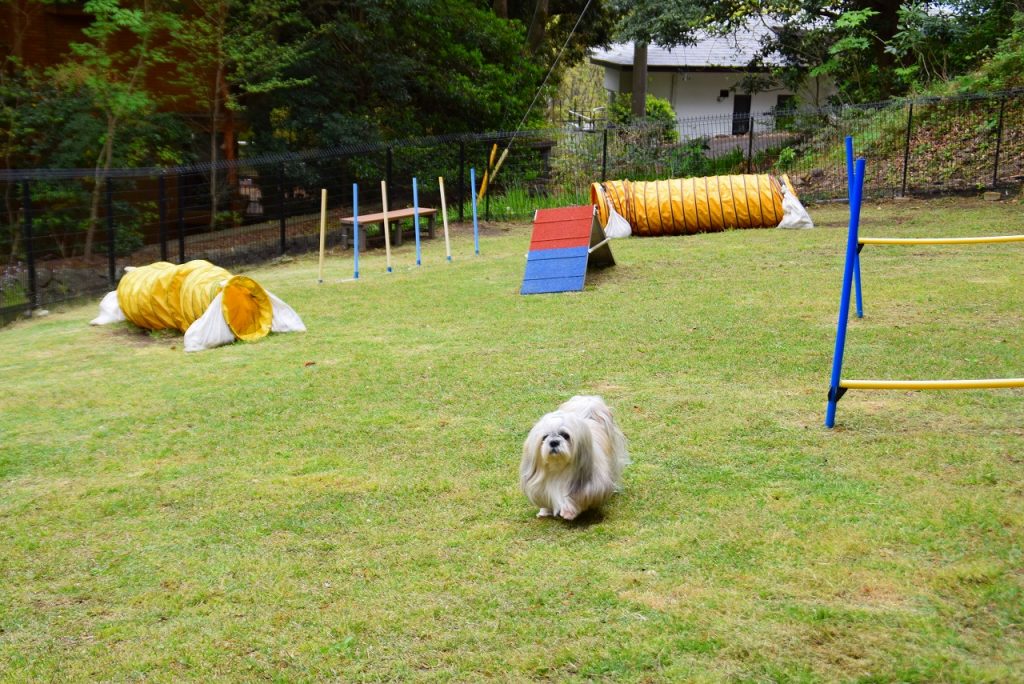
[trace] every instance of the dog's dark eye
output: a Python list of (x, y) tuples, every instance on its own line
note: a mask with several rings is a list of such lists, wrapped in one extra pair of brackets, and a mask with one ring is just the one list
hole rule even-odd
[(568, 433), (564, 431), (563, 431), (559, 433), (560, 438), (561, 437), (568, 442), (570, 438)]

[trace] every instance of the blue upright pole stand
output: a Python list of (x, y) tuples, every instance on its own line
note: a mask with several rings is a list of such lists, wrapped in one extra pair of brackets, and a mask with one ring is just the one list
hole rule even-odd
[(477, 197), (475, 182), (475, 168), (471, 167), (470, 172), (472, 206), (474, 235), (474, 244), (475, 254), (479, 256), (479, 231), (478, 220)]
[[(861, 280), (860, 259), (859, 261), (860, 245), (858, 244), (855, 260), (854, 269), (854, 279), (856, 302), (856, 309), (858, 318), (863, 318), (863, 306)], [(854, 159), (853, 140), (852, 136), (846, 136), (846, 151), (848, 182), (848, 197), (852, 203), (854, 175)]]
[(836, 406), (842, 392), (839, 386), (848, 320), (852, 280), (855, 262), (857, 255), (859, 221), (865, 166), (865, 159), (857, 159), (851, 187), (849, 227), (842, 288), (837, 326), (837, 330), (825, 425), (828, 429), (834, 427)]
[(353, 182), (353, 235), (354, 257), (354, 279), (358, 280), (359, 276), (359, 233), (358, 210), (358, 185)]
[(414, 228), (416, 255), (416, 265), (421, 267), (421, 247), (420, 224), (418, 198), (418, 193), (417, 178), (413, 176), (412, 183), (412, 187), (414, 207)]

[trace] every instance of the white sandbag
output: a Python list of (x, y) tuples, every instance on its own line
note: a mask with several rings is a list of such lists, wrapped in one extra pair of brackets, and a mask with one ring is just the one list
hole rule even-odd
[(785, 183), (781, 184), (783, 198), (782, 199), (782, 205), (784, 216), (778, 226), (780, 228), (807, 229), (815, 227), (812, 220), (805, 208), (797, 197), (789, 191)]
[(90, 325), (104, 325), (127, 320), (125, 315), (122, 310), (118, 301), (117, 291), (115, 290), (106, 294), (101, 301), (99, 307), (99, 315), (90, 321)]
[(210, 303), (204, 314), (190, 325), (184, 335), (184, 351), (189, 352), (206, 350), (234, 342), (236, 338), (224, 318), (222, 305), (223, 293), (219, 293)]
[(272, 302), (272, 310), (273, 314), (271, 328), (271, 332), (305, 332), (306, 328), (303, 322), (299, 316), (290, 306), (267, 290), (264, 290)]
[(610, 238), (620, 238), (629, 237), (632, 232), (631, 226), (625, 218), (615, 211), (609, 202), (608, 209), (609, 214), (607, 223), (605, 227), (605, 235)]

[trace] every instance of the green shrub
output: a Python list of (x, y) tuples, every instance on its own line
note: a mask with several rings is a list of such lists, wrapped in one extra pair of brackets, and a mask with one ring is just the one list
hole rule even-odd
[[(669, 101), (652, 95), (647, 95), (644, 120), (653, 127), (663, 129), (662, 138), (664, 142), (676, 143), (679, 139), (676, 115)], [(613, 101), (610, 108), (611, 121), (621, 125), (628, 125), (636, 123), (636, 117), (633, 117), (631, 110), (631, 97), (629, 93), (619, 93)]]

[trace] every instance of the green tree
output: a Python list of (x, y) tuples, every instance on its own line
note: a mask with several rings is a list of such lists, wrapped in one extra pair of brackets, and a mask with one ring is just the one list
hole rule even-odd
[(647, 43), (655, 43), (667, 46), (693, 44), (697, 32), (709, 28), (708, 21), (710, 10), (702, 0), (613, 0), (611, 7), (619, 18), (616, 27), (616, 35), (620, 40)]
[[(107, 120), (95, 109), (93, 95), (84, 87), (58, 86), (45, 71), (18, 65), (17, 69), (0, 71), (0, 149), (5, 168), (82, 168), (94, 163), (104, 144)], [(113, 166), (127, 166), (180, 163), (188, 131), (180, 119), (168, 113), (155, 113), (137, 120), (122, 122), (119, 127), (120, 144), (114, 147)], [(37, 206), (46, 210), (37, 212), (36, 224), (40, 233), (63, 234), (64, 238), (55, 238), (51, 246), (67, 257), (78, 245), (77, 235), (87, 228), (87, 221), (83, 221), (81, 207), (90, 205), (92, 191), (75, 181), (32, 181), (32, 196)], [(2, 222), (6, 228), (0, 238), (0, 253), (12, 259), (19, 255), (21, 234), (17, 184), (7, 183), (4, 187)], [(118, 206), (118, 213), (128, 220), (139, 212), (140, 206)], [(119, 236), (127, 237), (131, 231), (126, 221), (119, 221)]]
[(95, 234), (98, 223), (103, 180), (112, 166), (118, 132), (127, 123), (137, 123), (154, 114), (158, 103), (146, 86), (146, 75), (154, 65), (168, 61), (168, 57), (156, 40), (158, 33), (176, 28), (176, 18), (155, 0), (143, 0), (136, 7), (125, 7), (117, 0), (87, 0), (83, 8), (95, 18), (83, 31), (88, 41), (71, 43), (71, 59), (55, 71), (56, 82), (66, 88), (79, 89), (88, 94), (103, 120), (102, 144), (94, 163), (94, 181), (83, 257), (91, 259)]
[[(220, 157), (220, 135), (224, 145), (233, 148), (234, 116), (244, 111), (246, 98), (251, 94), (263, 94), (309, 84), (312, 79), (308, 77), (287, 77), (282, 75), (302, 58), (309, 27), (300, 13), (298, 0), (192, 0), (184, 7), (178, 26), (170, 38), (170, 48), (188, 57), (177, 65), (175, 83), (184, 89), (190, 102), (204, 111), (208, 121), (209, 159), (213, 164), (209, 176), (210, 228), (216, 224), (221, 193), (216, 165)], [(299, 30), (288, 34), (283, 29), (298, 26)], [(290, 39), (282, 41), (282, 35), (290, 35)]]
[(900, 0), (781, 0), (639, 0), (624, 2), (617, 6), (625, 13), (619, 29), (629, 39), (646, 38), (665, 45), (684, 44), (691, 40), (695, 29), (724, 32), (759, 21), (768, 29), (768, 38), (762, 43), (761, 62), (769, 55), (781, 56), (788, 64), (777, 72), (791, 87), (810, 75), (828, 75), (835, 79), (841, 100), (862, 102), (883, 99), (906, 92), (909, 87), (944, 80), (974, 68), (993, 55), (993, 48), (1013, 30), (1011, 18), (1020, 5), (1014, 0), (954, 0), (947, 2), (916, 0), (903, 4)]
[[(611, 40), (617, 14), (608, 0), (503, 0), (495, 0), (492, 4), (493, 12), (500, 18), (517, 22), (527, 29), (523, 52), (548, 67), (564, 45), (565, 51), (559, 62), (567, 68), (586, 58), (590, 46), (606, 44)], [(575, 29), (571, 41), (569, 33)]]
[(621, 92), (613, 101), (610, 108), (610, 118), (613, 122), (628, 126), (636, 124), (642, 124), (660, 132), (661, 141), (671, 143), (678, 142), (679, 138), (676, 114), (668, 100), (648, 94), (646, 98), (644, 115), (638, 118), (633, 114), (629, 95)]
[(885, 48), (902, 63), (896, 73), (910, 89), (927, 88), (930, 84), (945, 82), (979, 68), (987, 61), (992, 60), (998, 51), (1005, 55), (1005, 51), (998, 47), (1014, 30), (1013, 16), (1021, 5), (1003, 0), (968, 0), (937, 5), (916, 0), (900, 6), (898, 30)]
[(1009, 33), (991, 48), (992, 52), (991, 57), (977, 68), (960, 78), (953, 84), (956, 90), (963, 92), (994, 91), (1024, 87), (1024, 11), (1014, 14), (1009, 23), (1011, 28)]
[(574, 65), (566, 71), (558, 86), (557, 94), (551, 101), (552, 106), (547, 122), (556, 125), (561, 125), (569, 120), (584, 124), (590, 124), (594, 119), (607, 119), (608, 94), (603, 85), (603, 69), (595, 64), (585, 62)]
[(492, 130), (520, 119), (542, 78), (541, 67), (532, 60), (523, 60), (524, 28), (520, 23), (504, 20), (472, 0), (396, 0), (384, 4), (373, 0), (303, 2), (302, 14), (311, 30), (295, 25), (282, 29), (280, 40), (290, 40), (300, 33), (307, 37), (301, 57), (282, 76), (309, 78), (281, 88), (250, 93), (245, 102), (257, 152), (285, 147), (310, 149), (471, 130)]

